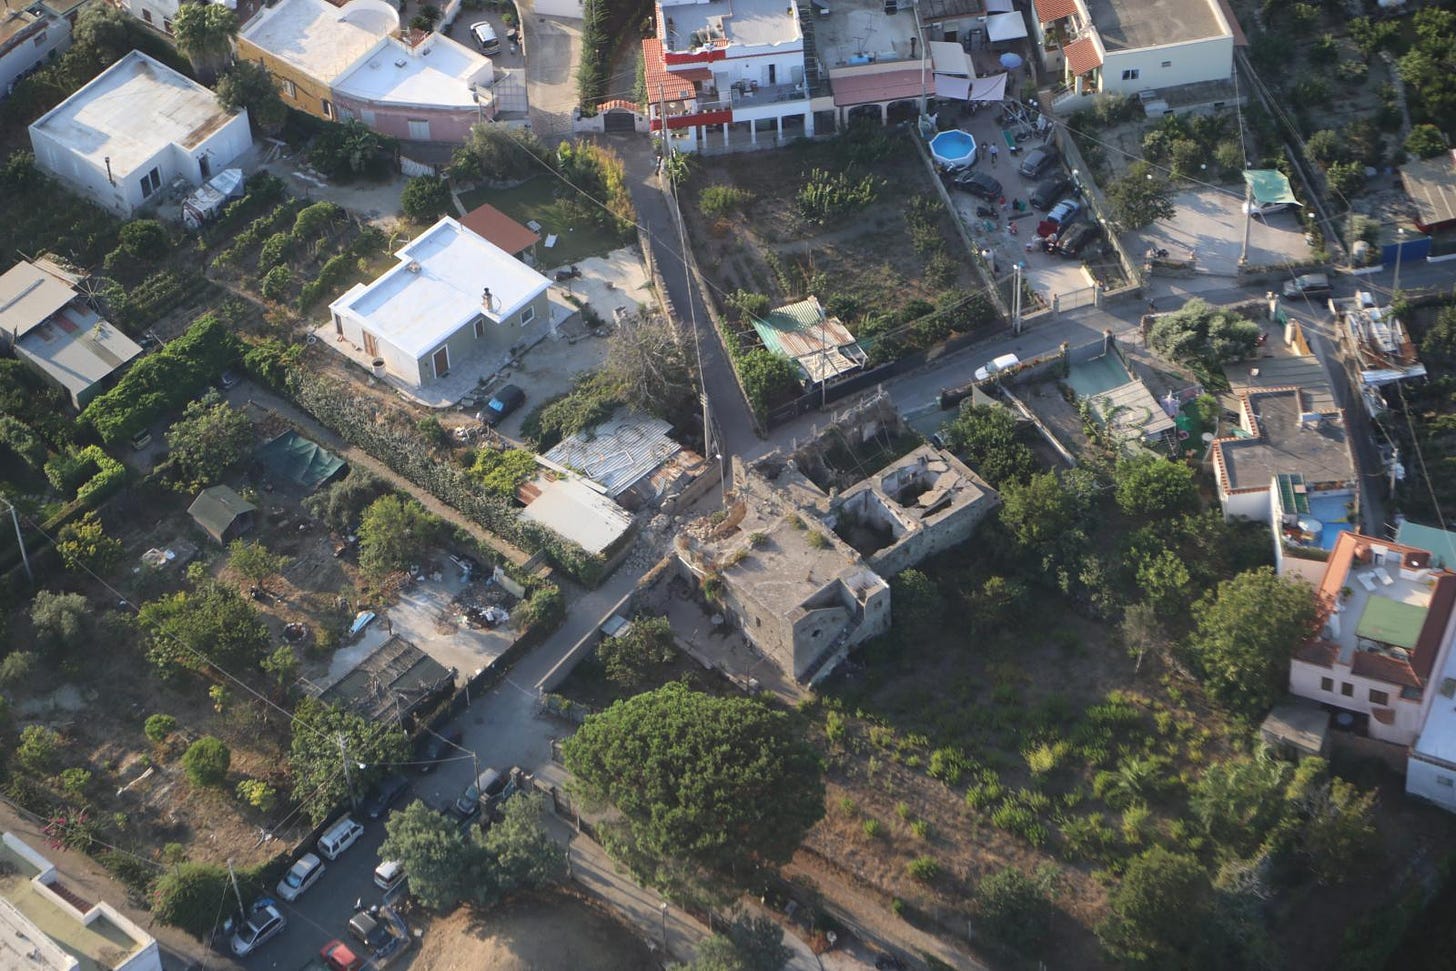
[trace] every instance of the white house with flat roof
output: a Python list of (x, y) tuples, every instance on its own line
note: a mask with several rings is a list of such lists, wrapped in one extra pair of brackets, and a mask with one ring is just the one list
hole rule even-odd
[(1234, 46), (1244, 42), (1236, 20), (1224, 0), (1033, 0), (1032, 20), (1036, 28), (1039, 49), (1048, 69), (1060, 71), (1069, 91), (1054, 103), (1058, 108), (1076, 95), (1100, 93), (1134, 94), (1194, 83), (1227, 80), (1232, 76)]
[(64, 883), (56, 867), (16, 835), (7, 832), (0, 836), (0, 935), (0, 968), (18, 971), (162, 971), (159, 946), (152, 937), (108, 903), (85, 900)]
[(213, 92), (139, 51), (132, 51), (28, 128), (38, 167), (103, 207), (125, 218), (178, 178), (195, 187), (213, 177), (252, 145), (247, 110), (231, 113), (221, 106)]
[(336, 340), (359, 347), (372, 359), (375, 372), (389, 374), (415, 388), (446, 376), (450, 369), (477, 354), (494, 328), (544, 326), (549, 320), (548, 279), (508, 253), (462, 226), (457, 220), (446, 216), (396, 253), (400, 263), (369, 284), (357, 284), (330, 305)]

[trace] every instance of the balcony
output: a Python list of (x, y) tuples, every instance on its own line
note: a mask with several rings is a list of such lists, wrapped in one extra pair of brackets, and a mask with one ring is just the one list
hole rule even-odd
[(762, 85), (752, 82), (738, 82), (733, 85), (731, 91), (731, 104), (733, 108), (744, 109), (773, 104), (806, 100), (808, 97), (806, 85), (802, 82), (795, 84)]

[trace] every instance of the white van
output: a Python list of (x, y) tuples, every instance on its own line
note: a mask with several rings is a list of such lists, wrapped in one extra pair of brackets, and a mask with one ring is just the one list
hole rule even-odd
[(334, 860), (357, 841), (364, 831), (363, 826), (346, 815), (326, 831), (316, 843), (321, 854), (330, 861)]

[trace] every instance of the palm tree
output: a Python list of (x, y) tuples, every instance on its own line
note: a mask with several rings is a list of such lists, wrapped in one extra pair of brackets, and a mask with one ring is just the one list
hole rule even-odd
[(204, 2), (182, 3), (173, 22), (173, 30), (178, 50), (187, 57), (199, 79), (205, 83), (212, 83), (220, 72), (231, 63), (233, 54), (233, 41), (240, 29), (236, 15), (232, 10), (217, 4)]

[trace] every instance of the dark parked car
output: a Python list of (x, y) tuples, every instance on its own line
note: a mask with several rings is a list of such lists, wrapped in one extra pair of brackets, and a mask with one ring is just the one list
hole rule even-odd
[(350, 920), (348, 925), (351, 935), (361, 942), (372, 954), (391, 942), (392, 936), (386, 924), (365, 911), (357, 912)]
[(394, 804), (406, 794), (409, 788), (409, 781), (402, 775), (395, 774), (386, 777), (378, 783), (365, 799), (361, 806), (363, 813), (370, 819), (378, 819), (384, 816)]
[(1059, 154), (1056, 148), (1048, 146), (1031, 151), (1022, 161), (1017, 170), (1023, 177), (1033, 179), (1039, 178), (1059, 161)]
[(997, 180), (983, 172), (971, 171), (957, 176), (952, 182), (955, 187), (976, 196), (987, 199), (997, 199), (1003, 195), (1003, 188)]
[(434, 770), (437, 763), (452, 755), (463, 741), (463, 732), (459, 729), (449, 729), (442, 733), (428, 733), (421, 745), (418, 754), (418, 772), (428, 773)]
[(1064, 175), (1058, 174), (1041, 180), (1032, 191), (1029, 197), (1031, 203), (1036, 209), (1044, 211), (1051, 208), (1057, 201), (1065, 196), (1073, 187), (1071, 179)]
[(514, 384), (506, 384), (497, 391), (487, 403), (484, 413), (484, 421), (491, 426), (495, 426), (507, 416), (519, 408), (526, 398), (523, 390)]
[(1089, 222), (1084, 222), (1072, 226), (1058, 242), (1057, 249), (1062, 255), (1074, 258), (1079, 256), (1085, 248), (1091, 244), (1101, 236), (1102, 232), (1100, 225)]

